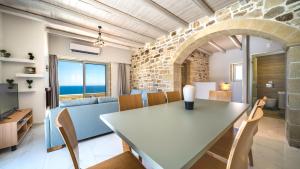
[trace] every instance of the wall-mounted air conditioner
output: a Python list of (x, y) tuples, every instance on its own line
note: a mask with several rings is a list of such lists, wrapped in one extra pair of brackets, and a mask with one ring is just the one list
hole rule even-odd
[(71, 43), (70, 44), (70, 49), (72, 52), (85, 53), (85, 54), (98, 55), (100, 54), (100, 48), (89, 46), (79, 44)]

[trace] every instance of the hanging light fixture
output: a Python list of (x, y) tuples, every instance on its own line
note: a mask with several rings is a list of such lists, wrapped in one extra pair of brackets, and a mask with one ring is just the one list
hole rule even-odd
[(98, 37), (96, 41), (95, 41), (93, 45), (96, 47), (102, 48), (104, 45), (105, 44), (101, 36), (102, 32), (101, 34), (101, 28), (103, 27), (99, 26), (98, 27)]

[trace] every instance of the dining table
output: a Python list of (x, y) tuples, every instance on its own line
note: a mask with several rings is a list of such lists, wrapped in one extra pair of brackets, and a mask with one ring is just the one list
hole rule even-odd
[(247, 112), (250, 106), (243, 103), (196, 99), (194, 103), (194, 110), (186, 110), (184, 101), (179, 101), (163, 104), (124, 111), (117, 112), (101, 115), (100, 119), (108, 126), (137, 153), (146, 161), (149, 168), (158, 169), (184, 169), (189, 168), (203, 156), (213, 145), (216, 141), (224, 135), (243, 114)]

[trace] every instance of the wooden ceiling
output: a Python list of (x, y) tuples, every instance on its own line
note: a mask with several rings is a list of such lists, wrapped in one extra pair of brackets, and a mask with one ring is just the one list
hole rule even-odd
[(161, 36), (178, 28), (188, 26), (189, 23), (204, 16), (213, 14), (217, 10), (237, 1), (238, 0), (150, 0), (0, 0), (0, 11), (5, 12), (16, 13), (33, 17), (45, 20), (49, 29), (59, 30), (76, 35), (88, 37), (92, 39), (97, 37), (97, 26), (100, 25), (103, 27), (103, 36), (104, 40), (113, 43), (130, 48), (135, 48), (143, 46), (146, 42), (150, 42)]

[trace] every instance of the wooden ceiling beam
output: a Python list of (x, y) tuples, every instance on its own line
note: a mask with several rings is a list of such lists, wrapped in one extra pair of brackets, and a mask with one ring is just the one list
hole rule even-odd
[(242, 49), (242, 44), (239, 40), (235, 35), (231, 35), (233, 36), (228, 36), (228, 37), (237, 48)]
[(162, 34), (168, 34), (168, 31), (160, 27), (158, 26), (160, 25), (154, 25), (151, 23), (144, 20), (138, 18), (134, 16), (115, 8), (108, 5), (100, 1), (94, 0), (79, 0), (81, 1), (94, 6), (97, 7), (102, 8), (106, 8), (106, 9), (118, 14), (121, 15), (125, 16), (131, 19), (135, 20), (144, 24), (152, 28), (152, 29), (156, 29), (158, 31), (162, 32)]
[(208, 3), (203, 0), (192, 0), (199, 8), (204, 9), (207, 15), (211, 15), (214, 14), (215, 11), (214, 11), (210, 5), (208, 5)]
[[(81, 30), (79, 31), (86, 33), (84, 34), (95, 35), (96, 37), (98, 29), (94, 28), (90, 28), (85, 26), (67, 22), (56, 19), (46, 16), (35, 13), (28, 11), (9, 6), (1, 4), (0, 5), (0, 11), (6, 13), (16, 15), (21, 17), (25, 17), (31, 19), (44, 22), (50, 27), (57, 29), (58, 27), (74, 29), (75, 30)], [(121, 42), (129, 44), (133, 44), (130, 46), (136, 47), (140, 47), (144, 45), (144, 43), (142, 42), (133, 41), (133, 40), (118, 36), (106, 33), (102, 33), (102, 37), (105, 38), (110, 39)]]
[(214, 42), (212, 41), (208, 41), (208, 44), (216, 49), (221, 52), (224, 53), (226, 52), (226, 50)]
[(197, 50), (208, 55), (212, 55), (212, 53), (200, 47), (197, 49)]
[(147, 4), (159, 10), (165, 14), (166, 15), (173, 19), (179, 23), (183, 26), (185, 27), (188, 26), (189, 23), (183, 19), (179, 17), (165, 8), (158, 4), (152, 0), (140, 0)]
[(57, 5), (56, 3), (43, 0), (40, 0), (40, 2), (47, 4), (60, 9), (66, 11), (74, 13), (78, 13), (77, 14), (87, 18), (89, 18), (98, 22), (99, 22), (99, 23), (103, 28), (106, 24), (108, 26), (117, 28), (122, 29), (126, 31), (131, 32), (138, 35), (148, 38), (152, 40), (154, 40), (158, 37), (154, 37), (147, 35), (146, 35), (142, 33), (137, 32), (127, 28), (122, 27), (118, 25), (114, 25), (113, 23), (104, 21), (99, 19), (95, 17), (90, 16), (83, 13), (75, 10), (68, 7), (65, 7)]

